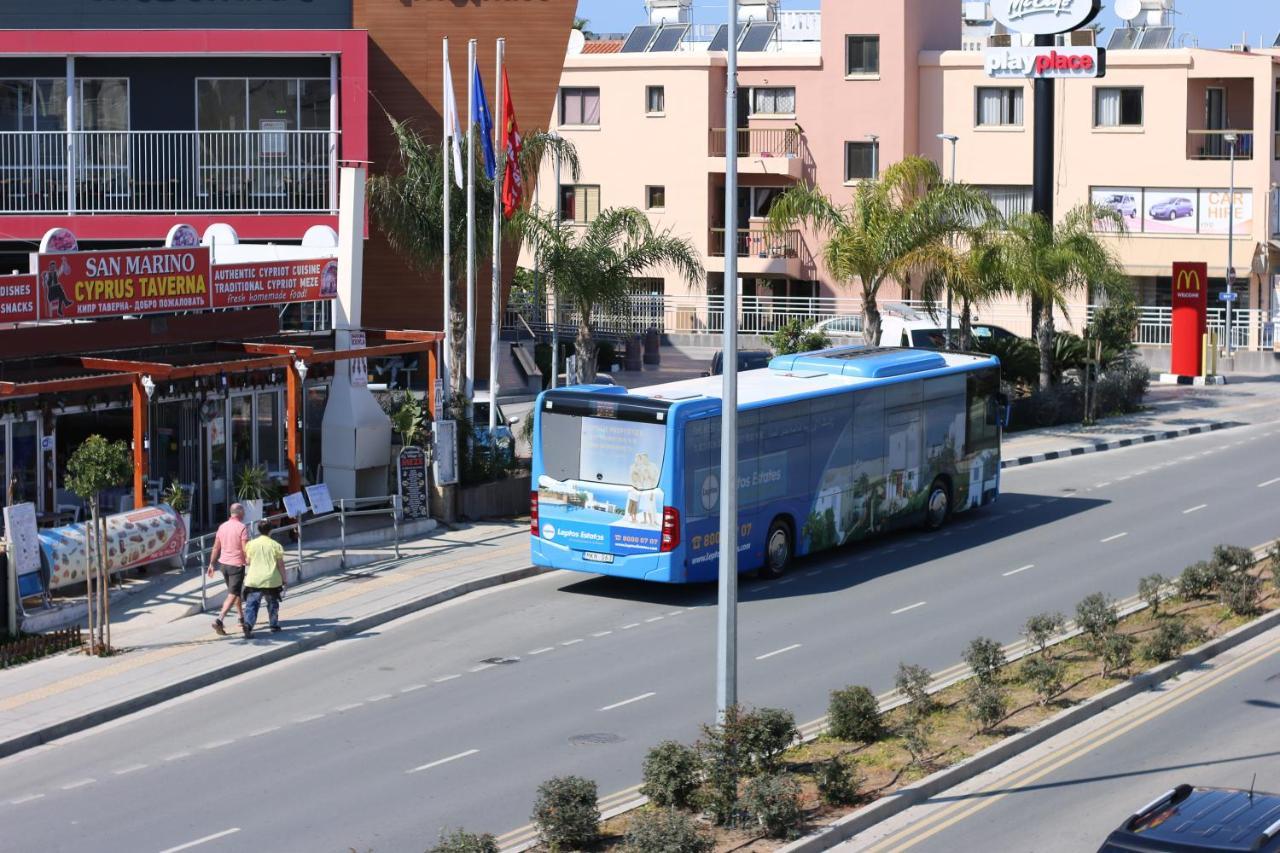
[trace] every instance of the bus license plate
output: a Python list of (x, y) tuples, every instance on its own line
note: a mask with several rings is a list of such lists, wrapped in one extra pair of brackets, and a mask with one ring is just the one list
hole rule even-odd
[(614, 563), (614, 555), (609, 553), (587, 552), (583, 552), (583, 559), (589, 562), (606, 563)]

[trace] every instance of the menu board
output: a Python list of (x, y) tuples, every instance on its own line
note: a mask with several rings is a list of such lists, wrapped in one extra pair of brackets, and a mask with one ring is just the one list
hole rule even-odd
[(201, 310), (209, 307), (210, 256), (207, 247), (75, 252), (38, 255), (39, 308), (42, 319), (111, 317), (132, 314)]
[(241, 307), (334, 299), (337, 294), (337, 260), (311, 259), (256, 263), (224, 264), (214, 265), (212, 275), (212, 304), (214, 308)]
[(18, 579), (19, 590), (26, 590), (29, 586), (21, 580), (27, 575), (38, 575), (41, 570), (40, 551), (37, 526), (37, 521), (34, 504), (27, 502), (4, 507), (3, 512), (5, 528), (5, 537), (8, 541), (8, 557), (10, 569)]
[(405, 519), (418, 519), (427, 518), (429, 514), (426, 469), (426, 455), (422, 448), (414, 446), (407, 446), (401, 449), (398, 459), (397, 466), (399, 489)]
[(285, 511), (292, 518), (299, 519), (307, 511), (308, 507), (304, 493), (300, 491), (298, 492), (285, 495), (283, 499)]
[(334, 508), (327, 484), (322, 483), (314, 485), (307, 486), (306, 491), (311, 507), (313, 513), (317, 515), (325, 514), (333, 511)]
[(0, 323), (11, 323), (35, 321), (37, 317), (37, 275), (7, 275), (0, 277)]

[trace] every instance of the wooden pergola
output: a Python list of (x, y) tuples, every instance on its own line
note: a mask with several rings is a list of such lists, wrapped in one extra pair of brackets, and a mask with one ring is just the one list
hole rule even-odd
[(241, 354), (240, 358), (184, 365), (153, 361), (129, 360), (84, 355), (67, 357), (67, 366), (77, 366), (91, 375), (26, 382), (0, 381), (0, 399), (128, 387), (132, 394), (133, 479), (134, 505), (141, 508), (146, 502), (147, 460), (145, 438), (149, 429), (147, 384), (283, 368), (286, 376), (286, 438), (288, 482), (290, 492), (301, 490), (299, 418), (304, 373), (307, 365), (330, 363), (360, 358), (379, 358), (425, 352), (427, 368), (427, 400), (432, 418), (436, 417), (433, 389), (438, 373), (434, 344), (444, 339), (443, 333), (407, 330), (367, 331), (368, 345), (359, 349), (327, 350), (285, 342), (215, 342), (214, 351)]

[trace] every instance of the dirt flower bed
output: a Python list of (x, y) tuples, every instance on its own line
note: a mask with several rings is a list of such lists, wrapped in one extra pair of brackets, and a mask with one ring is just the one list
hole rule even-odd
[[(1248, 549), (1218, 546), (1212, 559), (1191, 565), (1176, 578), (1149, 576), (1138, 586), (1143, 608), (1121, 617), (1118, 604), (1097, 593), (1080, 601), (1070, 623), (1060, 614), (1039, 614), (1028, 619), (1018, 660), (1006, 661), (1007, 652), (992, 641), (978, 637), (962, 651), (974, 674), (939, 689), (925, 669), (902, 664), (898, 673), (898, 703), (881, 713), (873, 696), (863, 688), (841, 688), (844, 702), (833, 701), (829, 721), (835, 731), (858, 731), (862, 739), (842, 739), (828, 733), (800, 743), (792, 714), (780, 709), (737, 709), (722, 725), (706, 726), (697, 745), (664, 744), (652, 749), (643, 769), (647, 805), (591, 826), (599, 830), (575, 842), (537, 821), (543, 838), (558, 837), (562, 843), (534, 848), (540, 850), (594, 849), (637, 853), (771, 851), (924, 777), (969, 758), (1002, 739), (1023, 732), (1149, 668), (1280, 607), (1280, 543), (1258, 561)], [(593, 793), (579, 804), (589, 810), (596, 808)]]

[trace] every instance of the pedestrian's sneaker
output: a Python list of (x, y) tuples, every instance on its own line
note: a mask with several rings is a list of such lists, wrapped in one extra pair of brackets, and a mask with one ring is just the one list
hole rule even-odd
[(282, 629), (281, 625), (275, 624), (270, 626), (272, 632), (275, 633), (280, 632)]
[(226, 636), (227, 634), (221, 619), (215, 619), (213, 623), (213, 630), (219, 635)]
[(243, 636), (246, 640), (250, 639), (252, 635), (252, 631), (251, 627), (246, 624), (242, 626)]

